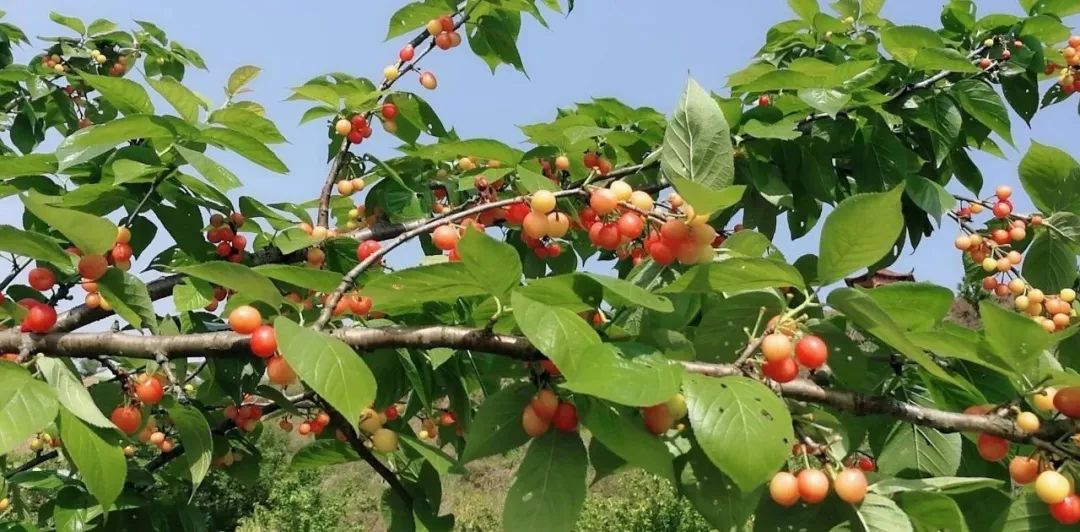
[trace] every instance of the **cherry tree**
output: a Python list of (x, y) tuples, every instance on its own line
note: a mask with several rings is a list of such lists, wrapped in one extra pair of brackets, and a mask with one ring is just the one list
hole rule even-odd
[[(37, 54), (17, 25), (0, 21), (0, 186), (6, 207), (22, 210), (22, 226), (0, 225), (0, 249), (11, 264), (0, 296), (0, 518), (6, 531), (105, 525), (168, 529), (199, 522), (200, 510), (169, 494), (196, 491), (213, 469), (243, 480), (259, 467), (258, 435), (267, 430), (294, 432), (309, 441), (291, 459), (301, 469), (363, 460), (385, 484), (382, 517), (392, 530), (452, 529), (455, 517), (441, 512), (441, 478), (465, 472), (472, 461), (526, 447), (502, 512), (506, 530), (571, 530), (583, 505), (588, 482), (637, 467), (669, 481), (719, 530), (1067, 530), (1079, 523), (1080, 339), (1076, 322), (1077, 255), (1080, 251), (1080, 165), (1066, 152), (1034, 141), (1017, 169), (1023, 191), (986, 183), (970, 152), (1000, 153), (1013, 141), (1011, 111), (1026, 121), (1080, 89), (1080, 41), (1061, 20), (1080, 11), (1072, 0), (1021, 0), (1017, 14), (981, 14), (971, 0), (946, 1), (938, 30), (884, 20), (881, 0), (788, 0), (796, 18), (774, 25), (751, 63), (712, 91), (689, 79), (670, 116), (603, 97), (560, 109), (549, 122), (523, 126), (527, 152), (497, 140), (460, 138), (418, 93), (437, 89), (438, 56), (465, 45), (488, 66), (524, 69), (516, 44), (521, 25), (573, 10), (573, 0), (428, 0), (407, 4), (392, 16), (387, 36), (403, 45), (375, 80), (339, 72), (296, 86), (291, 98), (309, 104), (300, 121), (326, 130), (327, 177), (309, 201), (269, 204), (233, 194), (243, 181), (214, 158), (228, 151), (274, 173), (289, 171), (271, 148), (286, 138), (244, 90), (260, 69), (239, 67), (225, 81), (225, 103), (214, 105), (183, 84), (187, 70), (206, 68), (202, 57), (147, 21), (128, 31), (108, 20), (85, 21), (53, 13), (65, 36), (41, 39)], [(955, 296), (949, 289), (924, 282), (896, 282), (874, 288), (836, 287), (844, 278), (885, 268), (939, 228), (956, 232), (957, 268), (986, 291), (976, 328), (945, 320)], [(788, 258), (772, 241), (781, 220), (796, 239), (820, 225), (818, 253)], [(417, 242), (425, 256), (414, 268), (390, 269), (386, 255)], [(402, 143), (394, 155), (367, 153), (364, 142), (374, 135), (392, 135)], [(1038, 212), (1015, 212), (1012, 199), (1025, 193)], [(606, 265), (608, 275), (582, 269), (586, 259)], [(52, 501), (39, 509), (25, 502), (31, 492)]]

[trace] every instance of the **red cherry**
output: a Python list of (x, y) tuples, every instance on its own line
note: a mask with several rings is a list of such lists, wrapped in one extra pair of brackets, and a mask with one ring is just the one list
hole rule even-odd
[(525, 218), (531, 211), (529, 205), (523, 202), (519, 202), (508, 206), (506, 218), (508, 222), (514, 225), (521, 225)]
[(828, 356), (828, 349), (826, 344), (820, 337), (813, 335), (807, 335), (800, 339), (795, 346), (795, 354), (799, 363), (808, 368), (813, 369), (818, 369), (824, 365)]
[(164, 387), (159, 379), (147, 376), (144, 379), (136, 384), (134, 389), (137, 397), (143, 404), (154, 405), (161, 401), (164, 396)]
[(394, 120), (398, 113), (398, 109), (396, 105), (392, 103), (384, 103), (381, 109), (381, 114), (385, 119), (390, 120)]
[(671, 247), (660, 241), (656, 241), (647, 244), (646, 251), (653, 260), (659, 264), (664, 265), (669, 265), (673, 263), (676, 257), (675, 252)]
[(357, 252), (357, 256), (359, 260), (363, 261), (378, 251), (381, 247), (378, 241), (374, 240), (365, 240), (358, 245)]
[(360, 144), (364, 139), (364, 135), (362, 130), (354, 129), (348, 133), (347, 138), (349, 143), (354, 144)]
[(114, 261), (121, 262), (129, 261), (132, 257), (133, 251), (130, 245), (125, 243), (116, 243), (112, 249), (111, 254)]
[(391, 405), (384, 410), (384, 414), (387, 420), (388, 421), (392, 421), (397, 419), (400, 415), (398, 409), (396, 405)]
[(1053, 398), (1053, 406), (1064, 415), (1071, 418), (1080, 418), (1080, 387), (1071, 386), (1063, 388), (1057, 391)]
[(251, 333), (250, 346), (252, 353), (259, 357), (264, 358), (271, 357), (277, 350), (277, 346), (276, 335), (273, 327), (269, 325), (260, 325)]
[(453, 18), (449, 15), (443, 15), (437, 19), (441, 26), (443, 32), (451, 32), (455, 30), (455, 24)]
[(120, 430), (129, 435), (135, 434), (138, 430), (142, 421), (140, 410), (134, 406), (121, 406), (114, 409), (110, 417), (111, 420)]
[(1012, 206), (1010, 202), (1003, 200), (997, 202), (993, 207), (993, 213), (996, 218), (1002, 219), (1008, 217), (1012, 212)]
[(596, 168), (599, 164), (599, 157), (596, 153), (588, 152), (583, 155), (583, 163), (585, 167), (591, 169)]
[(857, 462), (857, 465), (859, 469), (865, 472), (871, 472), (875, 470), (876, 466), (873, 459), (867, 456), (860, 456)]
[(1070, 525), (1080, 523), (1080, 498), (1075, 494), (1070, 494), (1063, 501), (1048, 506), (1052, 517), (1060, 523), (1066, 525)]
[(399, 52), (399, 58), (402, 62), (406, 62), (410, 61), (414, 58), (415, 54), (415, 50), (412, 44), (406, 44)]
[(220, 257), (224, 258), (229, 256), (232, 252), (232, 248), (231, 243), (227, 242), (219, 242), (215, 247), (215, 253)]
[(552, 421), (554, 427), (565, 432), (571, 432), (577, 429), (578, 421), (578, 415), (574, 404), (566, 402), (561, 402), (558, 406)]
[(234, 236), (231, 243), (233, 248), (238, 250), (242, 250), (246, 248), (247, 240), (245, 236), (239, 234)]
[(28, 272), (28, 284), (36, 290), (43, 291), (51, 289), (56, 283), (56, 278), (54, 273), (46, 267), (36, 267)]
[(757, 102), (759, 106), (768, 106), (771, 104), (771, 100), (769, 96), (767, 95), (762, 95), (758, 98)]
[(36, 302), (33, 306), (29, 307), (27, 315), (23, 321), (21, 327), (26, 332), (30, 332), (42, 334), (47, 333), (55, 324), (57, 320), (57, 314), (54, 308), (44, 303)]
[(798, 374), (798, 366), (793, 358), (788, 357), (783, 359), (767, 362), (762, 366), (762, 370), (765, 376), (774, 380), (780, 383), (790, 382), (796, 378)]
[(982, 432), (977, 439), (977, 448), (978, 452), (982, 458), (988, 461), (995, 462), (1001, 460), (1007, 456), (1009, 451), (1009, 441), (1002, 438)]
[(639, 237), (644, 228), (644, 223), (640, 215), (630, 212), (626, 212), (621, 215), (617, 221), (618, 230), (620, 235), (632, 239)]

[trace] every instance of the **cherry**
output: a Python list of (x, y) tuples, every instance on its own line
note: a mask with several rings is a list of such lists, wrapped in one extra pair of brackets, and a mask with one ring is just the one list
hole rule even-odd
[(597, 214), (602, 216), (612, 212), (618, 207), (618, 200), (616, 193), (609, 189), (596, 189), (591, 193), (589, 205)]
[(977, 449), (981, 457), (986, 460), (993, 462), (1000, 461), (1008, 455), (1010, 446), (1008, 441), (1003, 438), (985, 433), (980, 433), (977, 442)]
[(612, 164), (608, 159), (601, 157), (598, 161), (596, 168), (599, 175), (603, 176), (609, 174), (613, 167)]
[(589, 235), (590, 241), (598, 247), (605, 249), (615, 249), (619, 244), (621, 237), (616, 224), (606, 224), (601, 222), (597, 222), (590, 228)]
[(423, 87), (429, 90), (434, 90), (437, 86), (437, 80), (433, 73), (427, 71), (422, 73), (420, 77), (420, 82)]
[(234, 309), (230, 314), (228, 318), (228, 324), (233, 331), (242, 334), (252, 334), (262, 323), (262, 317), (260, 312), (254, 307), (247, 305), (243, 305)]
[(668, 246), (664, 242), (656, 241), (647, 245), (646, 251), (656, 263), (663, 265), (669, 265), (675, 261), (675, 252)]
[(876, 466), (873, 459), (864, 455), (859, 457), (857, 461), (857, 465), (859, 469), (865, 472), (871, 472), (875, 470)]
[(452, 41), (451, 36), (448, 32), (443, 32), (435, 37), (435, 43), (437, 47), (443, 50), (449, 50), (452, 46)]
[(996, 188), (995, 193), (996, 197), (1000, 200), (1007, 200), (1011, 196), (1013, 191), (1011, 187), (1007, 185), (1000, 185)]
[(55, 275), (50, 269), (43, 267), (36, 267), (28, 272), (28, 284), (36, 290), (41, 291), (50, 290), (56, 283), (56, 279)]
[(340, 135), (344, 136), (349, 134), (353, 130), (352, 125), (349, 120), (343, 118), (336, 121), (334, 127), (336, 132)]
[(1048, 470), (1039, 474), (1035, 482), (1035, 491), (1037, 496), (1044, 502), (1048, 504), (1056, 504), (1061, 502), (1067, 498), (1072, 492), (1072, 488), (1067, 478), (1062, 474), (1052, 470)]
[(230, 221), (234, 227), (239, 228), (245, 224), (245, 218), (243, 214), (239, 212), (232, 212), (229, 216)]
[(358, 316), (365, 316), (369, 314), (373, 306), (373, 302), (372, 298), (365, 296), (360, 296), (352, 299), (350, 302), (350, 306), (353, 313)]
[(568, 233), (570, 226), (570, 218), (563, 213), (555, 212), (547, 214), (548, 224), (547, 236), (554, 238), (562, 238)]
[(437, 19), (431, 19), (426, 23), (425, 28), (429, 35), (433, 36), (437, 35), (443, 31), (441, 22)]
[(797, 481), (799, 496), (805, 502), (812, 504), (820, 503), (828, 496), (829, 481), (826, 475), (822, 471), (814, 469), (802, 469), (797, 476)]
[(791, 339), (786, 335), (779, 333), (771, 333), (764, 337), (761, 344), (761, 350), (766, 360), (770, 362), (781, 361), (790, 357), (792, 350), (792, 346)]
[(459, 239), (459, 234), (457, 229), (448, 225), (443, 225), (436, 228), (432, 234), (432, 239), (435, 246), (441, 250), (448, 251), (456, 247)]
[(389, 421), (396, 420), (400, 415), (396, 404), (392, 404), (385, 409), (383, 413), (384, 417)]
[(144, 374), (134, 386), (135, 393), (140, 402), (150, 405), (154, 405), (161, 401), (164, 396), (164, 389), (162, 383), (157, 379)]
[(114, 409), (110, 416), (110, 420), (123, 432), (128, 435), (132, 435), (136, 433), (141, 425), (142, 419), (140, 410), (134, 406), (119, 406)]
[(295, 381), (296, 375), (294, 371), (283, 357), (279, 356), (274, 356), (266, 360), (266, 371), (268, 380), (273, 383), (280, 386), (287, 386)]
[(398, 109), (396, 105), (388, 102), (383, 104), (381, 108), (381, 114), (385, 119), (390, 120), (394, 120), (398, 114)]
[(133, 255), (133, 251), (130, 245), (123, 243), (116, 243), (111, 251), (111, 255), (114, 261), (121, 262), (129, 261)]
[(800, 497), (799, 488), (799, 483), (796, 477), (789, 472), (781, 471), (774, 475), (769, 484), (769, 492), (772, 500), (780, 506), (789, 507), (798, 502)]
[(534, 410), (537, 416), (544, 420), (550, 420), (555, 416), (559, 403), (559, 399), (553, 391), (544, 387), (534, 396), (530, 403), (531, 408)]
[(530, 203), (532, 210), (541, 214), (547, 214), (553, 211), (556, 205), (556, 198), (552, 192), (545, 190), (539, 190), (533, 194)]
[(535, 239), (540, 239), (548, 234), (550, 225), (548, 217), (538, 211), (533, 210), (526, 215), (522, 223), (522, 230), (525, 235)]
[(992, 60), (984, 57), (984, 58), (980, 59), (979, 63), (979, 67), (985, 70), (986, 69), (990, 68), (992, 65)]
[(642, 408), (642, 413), (647, 430), (655, 435), (660, 435), (665, 433), (672, 428), (675, 421), (666, 404), (656, 405)]
[(414, 58), (415, 54), (415, 50), (412, 44), (406, 44), (399, 52), (399, 58), (402, 62), (406, 62), (410, 61)]
[(1031, 412), (1022, 412), (1017, 417), (1016, 421), (1018, 428), (1019, 428), (1026, 433), (1030, 434), (1039, 430), (1041, 424), (1038, 416)]
[(453, 19), (450, 15), (443, 15), (437, 19), (440, 24), (442, 32), (451, 32), (455, 30), (455, 25)]
[(524, 431), (531, 437), (536, 437), (541, 435), (549, 429), (552, 423), (550, 419), (543, 419), (538, 415), (532, 406), (526, 406), (523, 411), (522, 418), (522, 423)]
[(583, 163), (586, 168), (592, 169), (596, 168), (599, 164), (599, 157), (596, 153), (590, 152), (586, 152), (583, 156)]
[(378, 251), (381, 247), (378, 241), (374, 240), (365, 240), (358, 245), (357, 252), (357, 256), (359, 260), (364, 261)]
[(47, 333), (55, 324), (57, 320), (57, 314), (55, 309), (47, 304), (41, 303), (35, 301), (33, 306), (29, 307), (27, 315), (21, 325), (23, 332), (30, 332), (42, 334)]
[(508, 223), (515, 225), (520, 225), (531, 210), (529, 206), (521, 201), (510, 205), (507, 209), (506, 219)]
[(828, 349), (826, 344), (820, 337), (813, 335), (806, 335), (795, 344), (795, 354), (799, 363), (808, 368), (813, 369), (818, 369), (824, 365), (828, 356)]
[(540, 362), (541, 367), (545, 372), (554, 377), (562, 376), (561, 372), (555, 363), (549, 359), (545, 359)]
[[(276, 335), (273, 327), (269, 325), (260, 325), (251, 332), (250, 346), (252, 353), (261, 358), (265, 358), (270, 357), (276, 353), (278, 345), (277, 346)], [(230, 325), (232, 316), (230, 314)]]
[(347, 135), (347, 139), (350, 144), (360, 144), (364, 139), (364, 132), (361, 130), (351, 130)]
[(1076, 418), (1080, 417), (1080, 387), (1067, 387), (1057, 390), (1053, 397), (1053, 406), (1064, 415), (1071, 418)]
[(771, 100), (769, 96), (767, 95), (761, 95), (760, 97), (759, 95), (757, 102), (758, 106), (768, 106), (771, 104)]
[(678, 243), (689, 237), (689, 227), (682, 220), (669, 220), (660, 226), (660, 236), (666, 241), (673, 243)]
[(1008, 217), (1012, 211), (1012, 207), (1011, 203), (1006, 200), (1001, 200), (996, 203), (993, 207), (993, 215), (997, 218), (1002, 219)]
[(394, 431), (384, 428), (380, 428), (373, 433), (371, 437), (372, 448), (377, 452), (384, 453), (394, 452), (398, 447), (398, 436)]
[(846, 502), (853, 504), (858, 504), (864, 499), (868, 488), (868, 483), (865, 475), (861, 470), (852, 468), (846, 468), (836, 476), (834, 483), (834, 489), (839, 497)]
[(1014, 482), (1021, 485), (1025, 485), (1034, 481), (1039, 474), (1040, 464), (1039, 460), (1024, 456), (1016, 456), (1010, 461), (1009, 468), (1010, 476)]
[(762, 371), (765, 376), (774, 380), (780, 383), (785, 383), (794, 380), (798, 374), (798, 367), (794, 359), (789, 357), (779, 360), (766, 362), (762, 367)]
[(565, 171), (569, 170), (570, 166), (570, 162), (569, 158), (565, 155), (561, 155), (555, 158), (555, 168), (561, 171)]
[(232, 254), (233, 248), (229, 242), (219, 242), (215, 247), (215, 254), (220, 257), (225, 258)]
[(552, 419), (552, 425), (557, 429), (566, 432), (571, 432), (577, 429), (578, 422), (578, 416), (576, 408), (574, 404), (566, 402), (560, 402)]
[(1066, 525), (1072, 525), (1080, 522), (1080, 497), (1074, 494), (1070, 494), (1060, 502), (1050, 505), (1049, 508), (1052, 517), (1060, 523)]

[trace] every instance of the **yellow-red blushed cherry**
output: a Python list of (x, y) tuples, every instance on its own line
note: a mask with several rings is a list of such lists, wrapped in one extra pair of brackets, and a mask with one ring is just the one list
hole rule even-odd
[(776, 333), (770, 333), (763, 338), (761, 344), (761, 350), (764, 357), (767, 361), (772, 362), (780, 361), (790, 357), (792, 352), (792, 343), (790, 338), (784, 334)]
[(1010, 461), (1009, 468), (1010, 476), (1014, 482), (1021, 485), (1025, 485), (1034, 481), (1039, 474), (1040, 464), (1039, 460), (1020, 455), (1015, 457)]
[(559, 400), (556, 394), (551, 389), (543, 388), (532, 399), (530, 405), (538, 416), (542, 419), (550, 421), (554, 417), (559, 404)]
[(448, 251), (456, 247), (459, 239), (458, 230), (448, 225), (444, 225), (436, 228), (432, 234), (432, 241), (436, 247), (444, 251)]
[(532, 210), (542, 214), (547, 214), (553, 211), (556, 205), (556, 198), (552, 192), (545, 190), (539, 190), (533, 194), (530, 203)]
[(146, 377), (135, 384), (134, 389), (137, 398), (144, 404), (153, 405), (161, 401), (164, 396), (164, 389), (162, 383), (158, 379), (150, 377)]
[(415, 50), (412, 44), (406, 44), (399, 52), (399, 58), (402, 62), (406, 62), (410, 61), (414, 58), (415, 54)]
[(995, 462), (1003, 459), (1008, 455), (1010, 447), (1009, 442), (1003, 438), (989, 434), (984, 433), (980, 433), (977, 440), (977, 449), (980, 456), (987, 461)]
[(675, 421), (666, 404), (660, 404), (641, 408), (645, 426), (649, 432), (655, 435), (660, 435), (665, 433), (673, 427)]
[(781, 506), (788, 507), (792, 506), (799, 501), (800, 497), (797, 477), (788, 472), (782, 471), (774, 475), (769, 484), (769, 490), (770, 496), (775, 503)]
[(595, 189), (590, 196), (590, 206), (597, 214), (602, 216), (612, 212), (618, 207), (618, 198), (615, 192), (610, 189)]
[(1066, 477), (1057, 471), (1051, 470), (1047, 470), (1039, 474), (1035, 481), (1035, 491), (1037, 496), (1046, 504), (1055, 504), (1064, 500), (1072, 491), (1072, 487)]
[(865, 474), (861, 470), (853, 468), (846, 468), (835, 477), (833, 484), (834, 490), (841, 499), (850, 504), (858, 504), (862, 502), (867, 492), (868, 484)]
[(281, 386), (286, 386), (293, 383), (296, 379), (296, 375), (294, 371), (284, 358), (280, 356), (274, 356), (267, 359), (266, 366), (267, 378), (271, 383)]
[(137, 432), (142, 422), (142, 417), (139, 408), (129, 405), (116, 407), (110, 415), (110, 419), (124, 434), (132, 435)]
[(437, 80), (433, 73), (426, 71), (420, 75), (420, 84), (426, 89), (430, 90), (434, 90), (437, 86)]
[(254, 307), (247, 305), (243, 305), (234, 309), (229, 315), (228, 320), (230, 328), (235, 332), (242, 334), (250, 334), (256, 330), (262, 323), (262, 317), (260, 312)]
[(796, 477), (797, 478), (798, 490), (800, 498), (805, 502), (811, 504), (816, 504), (821, 502), (827, 497), (829, 488), (829, 481), (826, 475), (820, 470), (807, 468), (800, 471)]
[(550, 427), (552, 423), (550, 419), (545, 419), (540, 417), (532, 406), (527, 405), (524, 409), (522, 415), (522, 426), (527, 435), (535, 438), (545, 433)]

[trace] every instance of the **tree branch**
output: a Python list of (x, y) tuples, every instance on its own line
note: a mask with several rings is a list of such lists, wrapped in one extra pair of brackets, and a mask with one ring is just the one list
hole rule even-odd
[(412, 508), (412, 496), (394, 472), (374, 455), (363, 443), (362, 439), (354, 430), (348, 421), (335, 409), (320, 399), (319, 403), (326, 412), (331, 416), (331, 420), (337, 425), (345, 436), (348, 444), (389, 486), (394, 493), (410, 508)]
[[(887, 396), (854, 393), (826, 388), (810, 380), (799, 379), (772, 387), (788, 399), (823, 405), (859, 416), (881, 415), (948, 432), (967, 431), (988, 433), (1017, 442), (1030, 443), (1061, 454), (1067, 452), (1047, 444), (1076, 431), (1075, 423), (1068, 420), (1046, 421), (1037, 433), (1030, 435), (1021, 432), (1012, 420), (999, 416), (968, 415), (923, 407)], [(105, 355), (150, 359), (159, 352), (170, 358), (197, 357), (251, 357), (247, 337), (230, 332), (165, 337), (161, 336), (142, 337), (117, 333), (56, 333), (45, 335), (20, 334), (14, 331), (0, 332), (0, 350), (9, 349), (27, 339), (46, 356), (93, 357)], [(523, 361), (542, 360), (543, 356), (525, 338), (509, 335), (492, 334), (480, 329), (450, 326), (404, 327), (342, 329), (331, 333), (353, 347), (362, 350), (389, 347), (427, 348), (438, 347), (484, 352)], [(737, 365), (694, 362), (681, 362), (688, 372), (717, 377), (744, 375)], [(1068, 452), (1073, 458), (1080, 458), (1080, 453)]]

